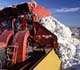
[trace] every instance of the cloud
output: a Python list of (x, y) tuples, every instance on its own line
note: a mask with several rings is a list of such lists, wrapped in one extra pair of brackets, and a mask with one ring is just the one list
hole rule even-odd
[(80, 7), (77, 7), (73, 8), (66, 8), (56, 9), (56, 12), (61, 12), (59, 13), (66, 12), (76, 12), (80, 11)]

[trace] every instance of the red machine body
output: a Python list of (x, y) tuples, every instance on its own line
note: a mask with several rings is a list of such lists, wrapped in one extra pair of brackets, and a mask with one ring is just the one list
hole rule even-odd
[[(33, 3), (25, 3), (23, 4), (19, 4), (21, 5), (14, 6), (7, 8), (6, 8), (1, 11), (0, 12), (0, 23), (1, 23), (6, 20), (7, 20), (7, 17), (12, 16), (15, 18), (18, 16), (23, 15), (24, 15), (21, 20), (21, 25), (22, 29), (20, 30), (16, 30), (16, 32), (12, 30), (13, 31), (6, 30), (7, 31), (2, 32), (2, 34), (0, 36), (0, 42), (4, 44), (3, 45), (3, 47), (7, 48), (11, 48), (11, 44), (12, 45), (14, 49), (11, 51), (10, 52), (12, 56), (11, 60), (10, 60), (12, 64), (20, 63), (21, 62), (25, 61), (28, 57), (27, 52), (28, 54), (27, 50), (28, 52), (27, 48), (29, 47), (28, 44), (28, 40), (30, 36), (35, 42), (35, 44), (40, 44), (38, 45), (43, 46), (38, 48), (52, 48), (56, 49), (58, 46), (57, 38), (56, 35), (55, 35), (42, 26), (40, 23), (36, 22), (37, 17), (38, 18), (42, 19), (44, 17), (49, 16), (51, 15), (50, 11), (41, 6), (37, 5), (37, 6)], [(28, 14), (31, 9), (32, 11), (32, 13), (36, 15), (33, 16), (33, 22), (32, 20), (33, 24), (32, 22), (33, 26), (33, 28), (34, 29), (30, 30), (26, 27), (28, 26), (28, 22), (26, 21), (28, 21), (25, 16), (26, 15)], [(9, 45), (9, 42), (12, 36), (13, 36), (11, 43)], [(0, 44), (0, 48), (2, 48), (2, 46), (1, 46), (2, 44)], [(16, 24), (18, 23), (13, 22)], [(10, 17), (9, 20), (11, 19), (12, 20)], [(10, 51), (8, 50), (7, 50), (8, 52)], [(13, 23), (12, 25), (14, 25)], [(4, 29), (5, 30), (5, 27)], [(26, 29), (27, 28), (27, 31)], [(35, 32), (32, 32), (33, 31)]]
[(12, 44), (18, 44), (18, 48), (17, 59), (17, 63), (20, 62), (24, 61), (28, 58), (26, 57), (27, 51), (28, 45), (27, 45), (29, 34), (30, 36), (29, 31), (20, 31), (18, 32), (17, 32), (13, 40)]
[[(5, 43), (6, 46), (4, 47), (7, 47), (11, 37), (13, 36), (14, 32), (12, 31), (5, 30), (0, 36), (0, 43)], [(1, 47), (0, 46), (0, 48), (1, 48)]]

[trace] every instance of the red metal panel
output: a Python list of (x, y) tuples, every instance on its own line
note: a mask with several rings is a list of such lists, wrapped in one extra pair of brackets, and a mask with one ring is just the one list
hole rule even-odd
[(46, 17), (51, 15), (50, 11), (41, 6), (36, 6), (38, 7), (33, 8), (33, 12), (37, 14), (35, 15), (40, 18)]
[(1, 42), (0, 43), (0, 48), (4, 48), (7, 47), (5, 43)]
[[(35, 32), (34, 39), (36, 42), (43, 46), (45, 46), (45, 48), (57, 48), (58, 46), (57, 38), (56, 35), (55, 35), (49, 31), (40, 24), (38, 23), (34, 23)], [(46, 38), (46, 36), (47, 36), (47, 37)]]
[(16, 64), (17, 60), (17, 56), (18, 50), (18, 45), (16, 45), (18, 44), (14, 45), (14, 49), (13, 53), (12, 64)]
[(14, 32), (12, 31), (5, 30), (0, 36), (0, 42), (2, 42), (6, 44), (7, 47), (9, 41), (12, 36), (13, 36)]
[(27, 41), (29, 40), (27, 40), (29, 36), (29, 31), (19, 31), (15, 36), (13, 40), (13, 44), (16, 44), (17, 43), (19, 47), (18, 50), (17, 59), (17, 63), (20, 62), (24, 61), (26, 59), (26, 55), (27, 51), (26, 53), (27, 48), (26, 50), (27, 46)]

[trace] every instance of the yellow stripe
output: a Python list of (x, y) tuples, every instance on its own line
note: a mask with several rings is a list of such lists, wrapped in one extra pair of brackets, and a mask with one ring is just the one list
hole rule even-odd
[(61, 62), (60, 60), (54, 51), (55, 50), (51, 50), (45, 58), (32, 70), (60, 70), (60, 66)]

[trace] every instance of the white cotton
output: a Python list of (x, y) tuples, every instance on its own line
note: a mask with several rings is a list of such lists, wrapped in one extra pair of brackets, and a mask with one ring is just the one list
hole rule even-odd
[(51, 16), (43, 18), (42, 17), (42, 21), (40, 22), (44, 23), (42, 25), (51, 32), (57, 36), (59, 45), (57, 52), (58, 53), (59, 53), (60, 58), (62, 62), (62, 69), (65, 69), (74, 65), (79, 64), (80, 64), (80, 41), (75, 38), (74, 38), (70, 35), (72, 35), (71, 29), (70, 31), (69, 27), (66, 26), (59, 22), (58, 20)]

